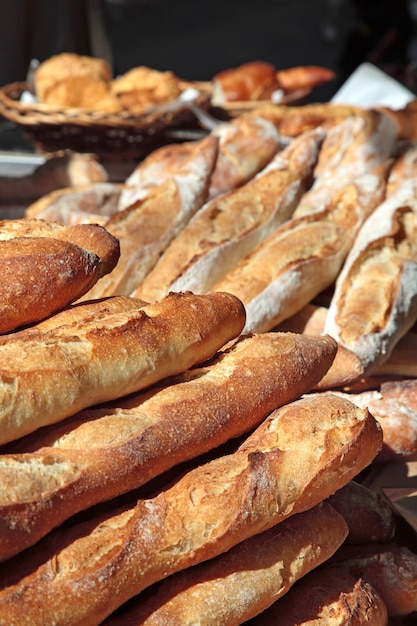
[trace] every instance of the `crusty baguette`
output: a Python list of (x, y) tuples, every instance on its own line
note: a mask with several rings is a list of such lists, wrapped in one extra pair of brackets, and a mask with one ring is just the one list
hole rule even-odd
[(235, 188), (245, 183), (268, 164), (279, 149), (285, 145), (285, 141), (270, 122), (255, 116), (242, 115), (235, 119), (218, 125), (211, 134), (219, 139), (219, 151), (215, 166), (211, 176), (208, 199), (213, 198), (220, 194)]
[(211, 356), (228, 341), (239, 334), (244, 324), (245, 314), (241, 301), (229, 294), (210, 294), (202, 296), (187, 293), (171, 295), (159, 303), (143, 307), (141, 301), (136, 310), (113, 314), (103, 311), (102, 316), (66, 326), (62, 324), (51, 330), (31, 328), (0, 338), (0, 352), (1, 356), (0, 385), (2, 402), (0, 443), (5, 443), (29, 433), (44, 425), (57, 422), (88, 406), (140, 390), (167, 376), (178, 373)]
[(393, 539), (396, 527), (396, 519), (393, 511), (386, 500), (381, 494), (370, 489), (356, 481), (351, 481), (330, 497), (328, 501), (345, 519), (350, 530), (345, 542), (350, 544), (369, 543), (373, 542), (378, 543), (388, 542)]
[(266, 531), (248, 539), (221, 556), (183, 571), (165, 580), (147, 600), (139, 596), (132, 606), (105, 621), (102, 626), (115, 626), (122, 624), (126, 626), (180, 626), (193, 623), (208, 626), (234, 626), (244, 622), (260, 613), (285, 594), (297, 580), (328, 559), (342, 542), (347, 530), (343, 519), (327, 504), (322, 504), (290, 518)]
[(217, 140), (213, 137), (209, 136), (199, 142), (199, 151), (194, 153), (193, 165), (186, 169), (183, 176), (170, 177), (159, 185), (152, 186), (146, 196), (125, 209), (118, 212), (106, 222), (105, 228), (120, 240), (120, 259), (113, 272), (98, 282), (88, 293), (86, 298), (90, 299), (114, 295), (130, 295), (156, 263), (159, 257), (172, 240), (206, 200), (210, 175), (216, 159), (217, 149)]
[(387, 608), (389, 616), (409, 615), (417, 610), (417, 554), (408, 548), (393, 543), (379, 545), (371, 544), (352, 546), (342, 546), (329, 561), (329, 565), (335, 565), (335, 572), (336, 577), (340, 568), (361, 578), (370, 584), (381, 596)]
[(154, 186), (158, 186), (169, 180), (175, 180), (181, 189), (185, 192), (188, 185), (194, 186), (198, 184), (200, 175), (206, 176), (207, 164), (206, 158), (210, 153), (210, 170), (214, 168), (217, 157), (218, 143), (218, 137), (214, 137), (163, 146), (153, 151), (135, 167), (133, 171), (126, 179), (119, 201), (117, 210), (122, 211), (134, 205), (145, 198)]
[(366, 406), (381, 425), (383, 433), (384, 444), (377, 460), (381, 462), (394, 459), (405, 459), (413, 457), (417, 451), (417, 379), (384, 381), (377, 389), (367, 391), (346, 393), (344, 397), (348, 398), (360, 407)]
[(24, 214), (26, 218), (34, 218), (54, 221), (64, 225), (71, 225), (81, 223), (97, 223), (102, 225), (117, 211), (119, 200), (123, 185), (117, 183), (105, 182), (98, 182), (89, 185), (63, 188), (49, 193), (27, 207)]
[(212, 289), (236, 293), (245, 305), (247, 316), (245, 330), (251, 332), (263, 332), (269, 330), (301, 309), (322, 291), (333, 284), (348, 253), (356, 234), (366, 218), (379, 202), (385, 188), (384, 177), (376, 174), (368, 174), (336, 191), (330, 203), (324, 209), (293, 218), (282, 224), (233, 268)]
[(319, 210), (328, 203), (335, 191), (362, 176), (367, 172), (388, 168), (396, 147), (396, 132), (393, 123), (382, 115), (372, 111), (364, 111), (359, 115), (353, 116), (327, 130), (326, 137), (323, 142), (314, 174), (315, 178), (313, 185), (304, 195), (295, 213), (296, 216)]
[(119, 242), (100, 225), (81, 225), (74, 227), (66, 227), (56, 223), (33, 219), (19, 219), (0, 221), (0, 271), (1, 275), (0, 296), (0, 333), (6, 333), (17, 328), (42, 319), (81, 297), (103, 276), (113, 270), (119, 258)]
[(147, 275), (133, 295), (152, 302), (172, 291), (190, 290), (199, 293), (208, 292), (218, 280), (271, 232), (291, 216), (305, 188), (309, 183), (323, 136), (321, 131), (317, 130), (296, 139), (286, 148), (279, 152), (263, 170), (246, 184), (206, 203), (170, 244), (152, 271)]
[(355, 353), (360, 360), (366, 375), (376, 372), (389, 357), (394, 347), (413, 325), (417, 318), (417, 205), (408, 189), (403, 187), (400, 191), (389, 196), (371, 215), (362, 227), (338, 277), (327, 315), (324, 331), (335, 337), (340, 344)]
[(301, 399), (274, 411), (235, 452), (195, 468), (153, 497), (139, 500), (133, 508), (56, 532), (27, 551), (25, 558), (8, 561), (1, 578), (4, 587), (0, 594), (0, 616), (4, 624), (15, 626), (98, 624), (126, 601), (147, 587), (171, 574), (228, 551), (242, 541), (271, 527), (296, 513), (310, 509), (348, 482), (373, 460), (381, 445), (381, 432), (375, 418), (346, 400), (328, 394), (318, 398)]
[[(83, 411), (62, 423), (25, 439), (22, 446), (26, 453), (2, 455), (0, 467), (0, 560), (6, 559), (34, 543), (47, 532), (78, 511), (136, 488), (179, 463), (196, 457), (235, 437), (242, 435), (259, 424), (272, 410), (298, 397), (310, 389), (329, 367), (336, 349), (336, 343), (328, 338), (310, 338), (291, 334), (265, 333), (243, 338), (204, 367), (196, 368), (147, 392), (119, 400), (116, 404)], [(28, 487), (32, 496), (27, 499)], [(17, 472), (20, 481), (14, 480)]]
[[(319, 389), (327, 389), (341, 388), (362, 381), (362, 388), (366, 389), (366, 381), (370, 381), (368, 387), (373, 388), (380, 385), (382, 379), (391, 377), (406, 378), (417, 377), (417, 362), (415, 356), (417, 352), (417, 333), (410, 329), (395, 345), (389, 357), (377, 370), (373, 376), (365, 377), (365, 370), (358, 357), (352, 352), (339, 344), (336, 356), (328, 371), (315, 387)], [(310, 302), (301, 310), (277, 326), (276, 330), (283, 332), (296, 332), (314, 336), (319, 336), (323, 334), (328, 311), (327, 307), (316, 305)]]
[(295, 584), (284, 597), (280, 599), (267, 610), (251, 622), (251, 626), (363, 626), (367, 624), (371, 626), (387, 626), (388, 622), (387, 609), (381, 597), (373, 587), (358, 576), (336, 568), (330, 568), (325, 565), (314, 570)]

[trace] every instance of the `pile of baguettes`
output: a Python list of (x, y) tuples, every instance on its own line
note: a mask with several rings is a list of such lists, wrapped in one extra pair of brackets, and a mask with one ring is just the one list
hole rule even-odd
[(415, 325), (417, 318), (417, 148), (400, 128), (401, 114), (323, 105), (291, 108), (271, 107), (219, 124), (205, 139), (161, 148), (140, 163), (124, 184), (59, 190), (29, 207), (24, 219), (0, 222), (0, 424), (0, 626), (255, 624), (399, 624), (417, 610), (417, 553), (384, 497), (361, 484), (368, 468), (392, 458), (408, 459), (417, 451)]

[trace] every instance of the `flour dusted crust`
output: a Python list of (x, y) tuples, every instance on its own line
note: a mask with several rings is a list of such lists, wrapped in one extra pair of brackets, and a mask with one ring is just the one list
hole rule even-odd
[(325, 209), (294, 217), (280, 226), (238, 263), (214, 286), (214, 290), (225, 290), (236, 294), (244, 302), (247, 312), (246, 331), (261, 332), (271, 329), (303, 308), (321, 291), (330, 286), (337, 277), (359, 228), (384, 193), (384, 177), (374, 176), (365, 177), (337, 191)]
[(383, 600), (376, 590), (359, 576), (338, 569), (329, 568), (325, 566), (314, 570), (299, 581), (280, 599), (271, 607), (254, 620), (254, 626), (338, 626), (342, 624), (346, 626), (362, 626), (368, 623), (374, 626), (388, 626), (388, 616), (387, 609)]
[(160, 256), (174, 238), (184, 227), (205, 202), (211, 173), (216, 160), (217, 150), (217, 140), (213, 137), (209, 136), (196, 143), (190, 142), (182, 151), (193, 156), (188, 159), (190, 167), (179, 168), (174, 176), (167, 176), (159, 184), (151, 185), (148, 193), (122, 210), (117, 211), (105, 224), (106, 229), (120, 241), (120, 258), (116, 268), (88, 292), (85, 299), (118, 295), (131, 295), (156, 264)]
[(267, 166), (246, 184), (209, 201), (198, 211), (167, 248), (154, 268), (139, 286), (133, 295), (151, 301), (162, 297), (170, 291), (191, 290), (198, 293), (208, 292), (220, 278), (271, 232), (290, 217), (311, 177), (323, 135), (318, 129), (297, 139), (277, 154)]
[(175, 482), (152, 497), (140, 500), (134, 506), (62, 531), (38, 546), (41, 554), (34, 548), (30, 559), (15, 563), (4, 572), (3, 588), (0, 594), (0, 613), (12, 626), (30, 619), (31, 626), (52, 622), (66, 624), (99, 623), (127, 600), (163, 578), (226, 552), (244, 540), (266, 530), (296, 514), (310, 509), (347, 482), (372, 461), (382, 443), (380, 428), (372, 416), (349, 402), (330, 395), (319, 399), (304, 398), (274, 411), (234, 453), (213, 460), (187, 472)]
[(394, 347), (413, 325), (417, 317), (417, 250), (416, 246), (417, 216), (412, 190), (407, 185), (386, 199), (372, 214), (361, 229), (343, 268), (337, 279), (335, 292), (331, 302), (324, 330), (357, 355), (367, 374), (374, 372), (388, 359)]
[(270, 529), (239, 544), (225, 554), (175, 575), (163, 582), (149, 600), (138, 598), (131, 608), (104, 622), (105, 626), (116, 626), (121, 620), (131, 626), (181, 623), (200, 622), (203, 615), (206, 626), (216, 626), (223, 624), (241, 623), (261, 613), (275, 601), (285, 595), (296, 581), (306, 575), (311, 568), (317, 567), (331, 555), (346, 533), (345, 521), (328, 505), (323, 504), (295, 516)]
[[(243, 305), (231, 294), (197, 296), (193, 294), (172, 294), (159, 303), (143, 307), (141, 301), (134, 310), (125, 310), (124, 299), (122, 312), (102, 309), (100, 318), (94, 302), (95, 316), (91, 317), (88, 302), (76, 310), (70, 309), (69, 316), (72, 323), (64, 324), (65, 313), (60, 314), (58, 325), (53, 328), (31, 328), (0, 337), (1, 368), (0, 372), (1, 424), (1, 443), (5, 443), (34, 431), (42, 426), (57, 422), (88, 406), (138, 391), (170, 375), (181, 372), (196, 363), (210, 357), (222, 346), (241, 332), (245, 316)], [(79, 313), (78, 324), (73, 321)]]
[[(176, 465), (205, 453), (255, 427), (274, 409), (294, 399), (311, 388), (329, 367), (336, 349), (335, 342), (328, 338), (311, 338), (289, 334), (265, 334), (243, 337), (204, 366), (197, 367), (165, 383), (161, 382), (157, 387), (94, 409), (86, 409), (65, 422), (33, 434), (13, 447), (13, 454), (3, 455), (0, 465), (0, 512), (3, 522), (0, 534), (0, 561), (8, 558), (36, 541), (68, 517), (101, 501), (108, 500), (142, 485)], [(111, 301), (91, 304), (91, 321), (98, 317), (106, 307), (119, 307), (121, 311), (129, 306), (130, 300), (116, 298)], [(73, 318), (80, 312), (80, 307), (74, 307)], [(15, 479), (16, 471), (20, 477), (17, 485)], [(28, 489), (32, 499), (27, 500)]]

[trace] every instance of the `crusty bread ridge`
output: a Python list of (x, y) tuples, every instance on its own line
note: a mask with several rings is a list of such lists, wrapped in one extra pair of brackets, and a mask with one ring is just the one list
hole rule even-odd
[(278, 525), (239, 544), (223, 555), (172, 576), (163, 582), (149, 600), (142, 600), (140, 594), (132, 607), (104, 621), (103, 626), (115, 626), (122, 623), (126, 626), (179, 626), (186, 623), (203, 623), (207, 626), (226, 626), (240, 624), (262, 612), (274, 601), (286, 594), (294, 582), (325, 561), (341, 543), (346, 533), (346, 526), (342, 516), (337, 515), (327, 503), (291, 517)]
[[(229, 340), (239, 335), (244, 324), (245, 314), (243, 306), (237, 298), (230, 294), (198, 296), (190, 293), (169, 295), (163, 301), (143, 307), (141, 301), (136, 310), (119, 313), (103, 312), (100, 319), (96, 314), (88, 323), (84, 317), (79, 324), (64, 325), (61, 314), (59, 326), (50, 330), (31, 328), (0, 338), (0, 350), (2, 367), (0, 371), (1, 423), (1, 443), (5, 443), (29, 433), (44, 425), (57, 422), (88, 406), (138, 391), (166, 377), (180, 372), (210, 357)], [(73, 320), (75, 310), (71, 308), (70, 315)], [(88, 302), (84, 309), (88, 318)], [(77, 311), (82, 316), (81, 306)]]
[[(83, 411), (63, 423), (37, 433), (21, 442), (20, 449), (34, 452), (2, 454), (0, 468), (0, 560), (6, 559), (34, 543), (53, 528), (78, 511), (136, 488), (179, 463), (196, 457), (257, 426), (271, 411), (308, 391), (329, 367), (336, 349), (336, 343), (329, 338), (311, 338), (289, 334), (271, 333), (244, 337), (204, 367), (195, 368), (152, 390), (117, 401), (111, 405)], [(17, 471), (20, 481), (14, 480)]]
[(373, 460), (382, 443), (380, 428), (372, 416), (347, 401), (328, 394), (319, 399), (303, 398), (274, 411), (235, 452), (195, 468), (153, 497), (138, 501), (136, 505), (110, 517), (85, 523), (49, 537), (32, 548), (26, 559), (8, 565), (2, 577), (4, 588), (0, 593), (0, 621), (9, 626), (35, 626), (47, 623), (69, 626), (98, 624), (131, 597), (162, 578), (225, 552), (242, 541), (271, 527), (296, 513), (310, 509), (348, 482)]
[(149, 301), (157, 300), (171, 291), (189, 290), (199, 293), (208, 292), (218, 280), (271, 232), (290, 217), (311, 177), (323, 135), (318, 129), (295, 140), (287, 147), (280, 151), (260, 173), (244, 185), (207, 202), (172, 241), (152, 271), (145, 278), (133, 295)]

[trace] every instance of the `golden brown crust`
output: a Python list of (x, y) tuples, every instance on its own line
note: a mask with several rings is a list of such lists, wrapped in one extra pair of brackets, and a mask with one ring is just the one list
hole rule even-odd
[[(101, 317), (89, 318), (89, 304), (84, 305), (86, 314), (79, 324), (64, 325), (60, 316), (60, 325), (50, 330), (31, 328), (0, 338), (0, 347), (2, 368), (0, 374), (0, 395), (2, 399), (1, 430), (1, 442), (5, 443), (29, 433), (44, 425), (57, 422), (88, 406), (138, 391), (170, 375), (178, 373), (211, 356), (222, 346), (241, 332), (245, 317), (243, 306), (239, 300), (230, 294), (198, 296), (188, 293), (170, 295), (158, 304), (142, 307), (141, 301), (136, 310), (117, 313), (103, 311)], [(69, 313), (73, 320), (74, 311)]]
[(117, 212), (105, 223), (106, 229), (120, 241), (120, 259), (114, 271), (103, 279), (86, 295), (84, 299), (100, 298), (115, 295), (131, 295), (136, 288), (158, 261), (159, 257), (169, 244), (202, 205), (206, 199), (210, 176), (216, 160), (217, 152), (217, 140), (210, 136), (181, 149), (195, 156), (190, 159), (189, 168), (178, 171), (175, 176), (169, 176), (158, 185), (151, 185), (146, 195), (124, 209)]
[(417, 555), (408, 548), (393, 543), (380, 545), (368, 544), (361, 546), (342, 546), (336, 553), (329, 562), (336, 567), (336, 573), (341, 568), (345, 571), (360, 577), (371, 585), (381, 596), (387, 608), (388, 616), (395, 616), (408, 615), (417, 609)]
[(161, 584), (148, 600), (139, 597), (132, 607), (105, 621), (105, 626), (115, 626), (122, 623), (126, 626), (157, 626), (203, 622), (207, 626), (239, 624), (255, 616), (284, 595), (296, 581), (326, 560), (342, 542), (346, 532), (346, 527), (341, 517), (328, 505), (322, 504), (290, 518), (266, 531), (239, 544), (223, 555), (172, 576)]
[(366, 218), (376, 205), (384, 189), (383, 179), (375, 175), (366, 176), (335, 191), (326, 208), (292, 218), (280, 226), (251, 251), (220, 280), (212, 289), (235, 293), (245, 305), (247, 312), (246, 331), (263, 332), (269, 330), (301, 309), (322, 291), (333, 284), (348, 253), (357, 232)]
[[(61, 424), (26, 438), (17, 449), (34, 453), (3, 455), (0, 467), (0, 516), (3, 520), (0, 536), (0, 560), (7, 558), (33, 543), (71, 515), (100, 501), (107, 500), (138, 487), (177, 464), (198, 456), (254, 428), (274, 409), (296, 398), (310, 389), (330, 365), (336, 346), (329, 338), (311, 339), (297, 335), (272, 333), (243, 338), (204, 367), (196, 368), (147, 392), (116, 401), (113, 405), (83, 411)], [(14, 479), (17, 468), (20, 477), (17, 485)], [(25, 499), (30, 488), (30, 500)]]
[(346, 401), (329, 394), (318, 399), (305, 398), (274, 411), (235, 453), (214, 460), (186, 473), (173, 484), (153, 497), (138, 501), (135, 506), (115, 515), (87, 522), (56, 534), (32, 549), (26, 559), (10, 563), (2, 576), (4, 588), (0, 595), (0, 613), (10, 626), (22, 626), (29, 617), (31, 626), (52, 622), (66, 625), (99, 623), (119, 606), (145, 588), (171, 574), (228, 551), (235, 545), (256, 534), (265, 531), (296, 513), (310, 509), (350, 480), (374, 458), (381, 444), (380, 429), (372, 416)]
[(100, 225), (82, 225), (67, 228), (59, 224), (33, 219), (21, 219), (0, 221), (0, 259), (2, 280), (0, 290), (0, 333), (5, 333), (20, 327), (40, 320), (55, 312), (81, 297), (104, 275), (112, 271), (119, 258), (119, 242)]
[(108, 83), (111, 78), (111, 70), (109, 64), (104, 59), (71, 53), (64, 52), (53, 56), (47, 59), (40, 64), (35, 73), (35, 88), (36, 94), (40, 101), (45, 102), (48, 95), (49, 90), (54, 88), (61, 80), (74, 76), (85, 77), (93, 81), (101, 81)]
[(325, 566), (311, 572), (297, 583), (288, 593), (269, 609), (254, 620), (254, 626), (362, 626), (367, 623), (376, 626), (387, 626), (388, 622), (387, 609), (381, 597), (373, 587), (359, 577), (337, 569), (329, 568)]
[(154, 300), (164, 296), (170, 291), (180, 291), (186, 288), (199, 293), (208, 292), (220, 278), (281, 223), (290, 217), (311, 177), (323, 134), (319, 131), (313, 131), (297, 139), (275, 156), (267, 167), (247, 183), (239, 188), (225, 193), (207, 202), (173, 240), (156, 265), (139, 286), (134, 295), (147, 300)]

